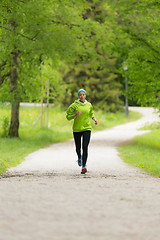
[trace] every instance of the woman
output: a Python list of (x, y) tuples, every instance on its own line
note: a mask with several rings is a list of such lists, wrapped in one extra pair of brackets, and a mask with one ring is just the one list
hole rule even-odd
[[(91, 133), (91, 129), (90, 118), (94, 120), (96, 125), (99, 124), (94, 116), (92, 104), (87, 101), (86, 98), (86, 92), (83, 88), (78, 91), (78, 100), (77, 100), (69, 106), (66, 117), (69, 121), (70, 120), (74, 119), (73, 128), (73, 134), (76, 148), (76, 152), (78, 156), (78, 165), (83, 167), (81, 173), (86, 173), (87, 171), (86, 165), (88, 154), (88, 147), (90, 140)], [(82, 156), (81, 154), (81, 137), (83, 140), (82, 146), (83, 152)]]

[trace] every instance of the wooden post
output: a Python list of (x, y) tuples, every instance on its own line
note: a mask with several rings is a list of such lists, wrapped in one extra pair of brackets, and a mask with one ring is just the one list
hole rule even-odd
[(125, 111), (126, 117), (129, 117), (128, 104), (128, 82), (126, 77), (125, 82), (125, 90), (126, 94), (125, 99)]
[(41, 92), (42, 90), (41, 97), (41, 129), (43, 126), (43, 80), (42, 82), (42, 87)]
[(49, 128), (49, 80), (47, 80), (47, 128)]

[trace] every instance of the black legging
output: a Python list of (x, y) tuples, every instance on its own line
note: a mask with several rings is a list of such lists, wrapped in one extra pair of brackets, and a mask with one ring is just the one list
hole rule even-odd
[(85, 166), (87, 161), (88, 153), (88, 146), (90, 141), (91, 131), (85, 131), (81, 132), (73, 132), (75, 144), (76, 146), (76, 152), (78, 156), (78, 158), (81, 158), (81, 137), (83, 137), (82, 147), (83, 151), (82, 160), (82, 166)]

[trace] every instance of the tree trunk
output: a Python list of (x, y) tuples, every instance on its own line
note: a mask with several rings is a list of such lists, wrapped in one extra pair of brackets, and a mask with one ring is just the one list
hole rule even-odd
[(9, 136), (12, 137), (19, 137), (18, 128), (19, 130), (19, 105), (21, 104), (17, 103), (17, 105), (16, 105), (12, 103), (11, 116), (11, 120), (9, 132)]
[(18, 131), (19, 129), (19, 113), (20, 101), (18, 89), (18, 52), (15, 47), (15, 49), (12, 54), (13, 54), (11, 66), (11, 73), (10, 82), (11, 104), (12, 107), (11, 112), (11, 120), (9, 132), (9, 136), (12, 137), (19, 137)]

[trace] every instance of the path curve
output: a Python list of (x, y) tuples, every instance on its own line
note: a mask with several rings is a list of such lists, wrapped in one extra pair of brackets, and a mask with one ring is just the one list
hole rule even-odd
[(43, 149), (41, 149), (29, 155), (24, 162), (15, 168), (11, 168), (4, 177), (0, 179), (0, 240), (28, 240), (32, 239), (37, 240), (80, 240), (96, 239), (101, 240), (130, 240), (134, 239), (143, 240), (159, 240), (160, 232), (159, 224), (160, 222), (160, 180), (152, 177), (136, 168), (128, 166), (119, 158), (116, 146), (129, 140), (138, 135), (144, 134), (146, 131), (137, 130), (147, 122), (153, 122), (158, 120), (158, 116), (154, 114), (152, 108), (131, 108), (131, 110), (140, 112), (144, 115), (140, 120), (122, 125), (92, 134), (91, 144), (90, 142), (88, 165), (89, 172), (84, 176), (80, 174), (80, 170), (75, 161), (76, 157), (73, 140), (62, 143), (55, 144)]

